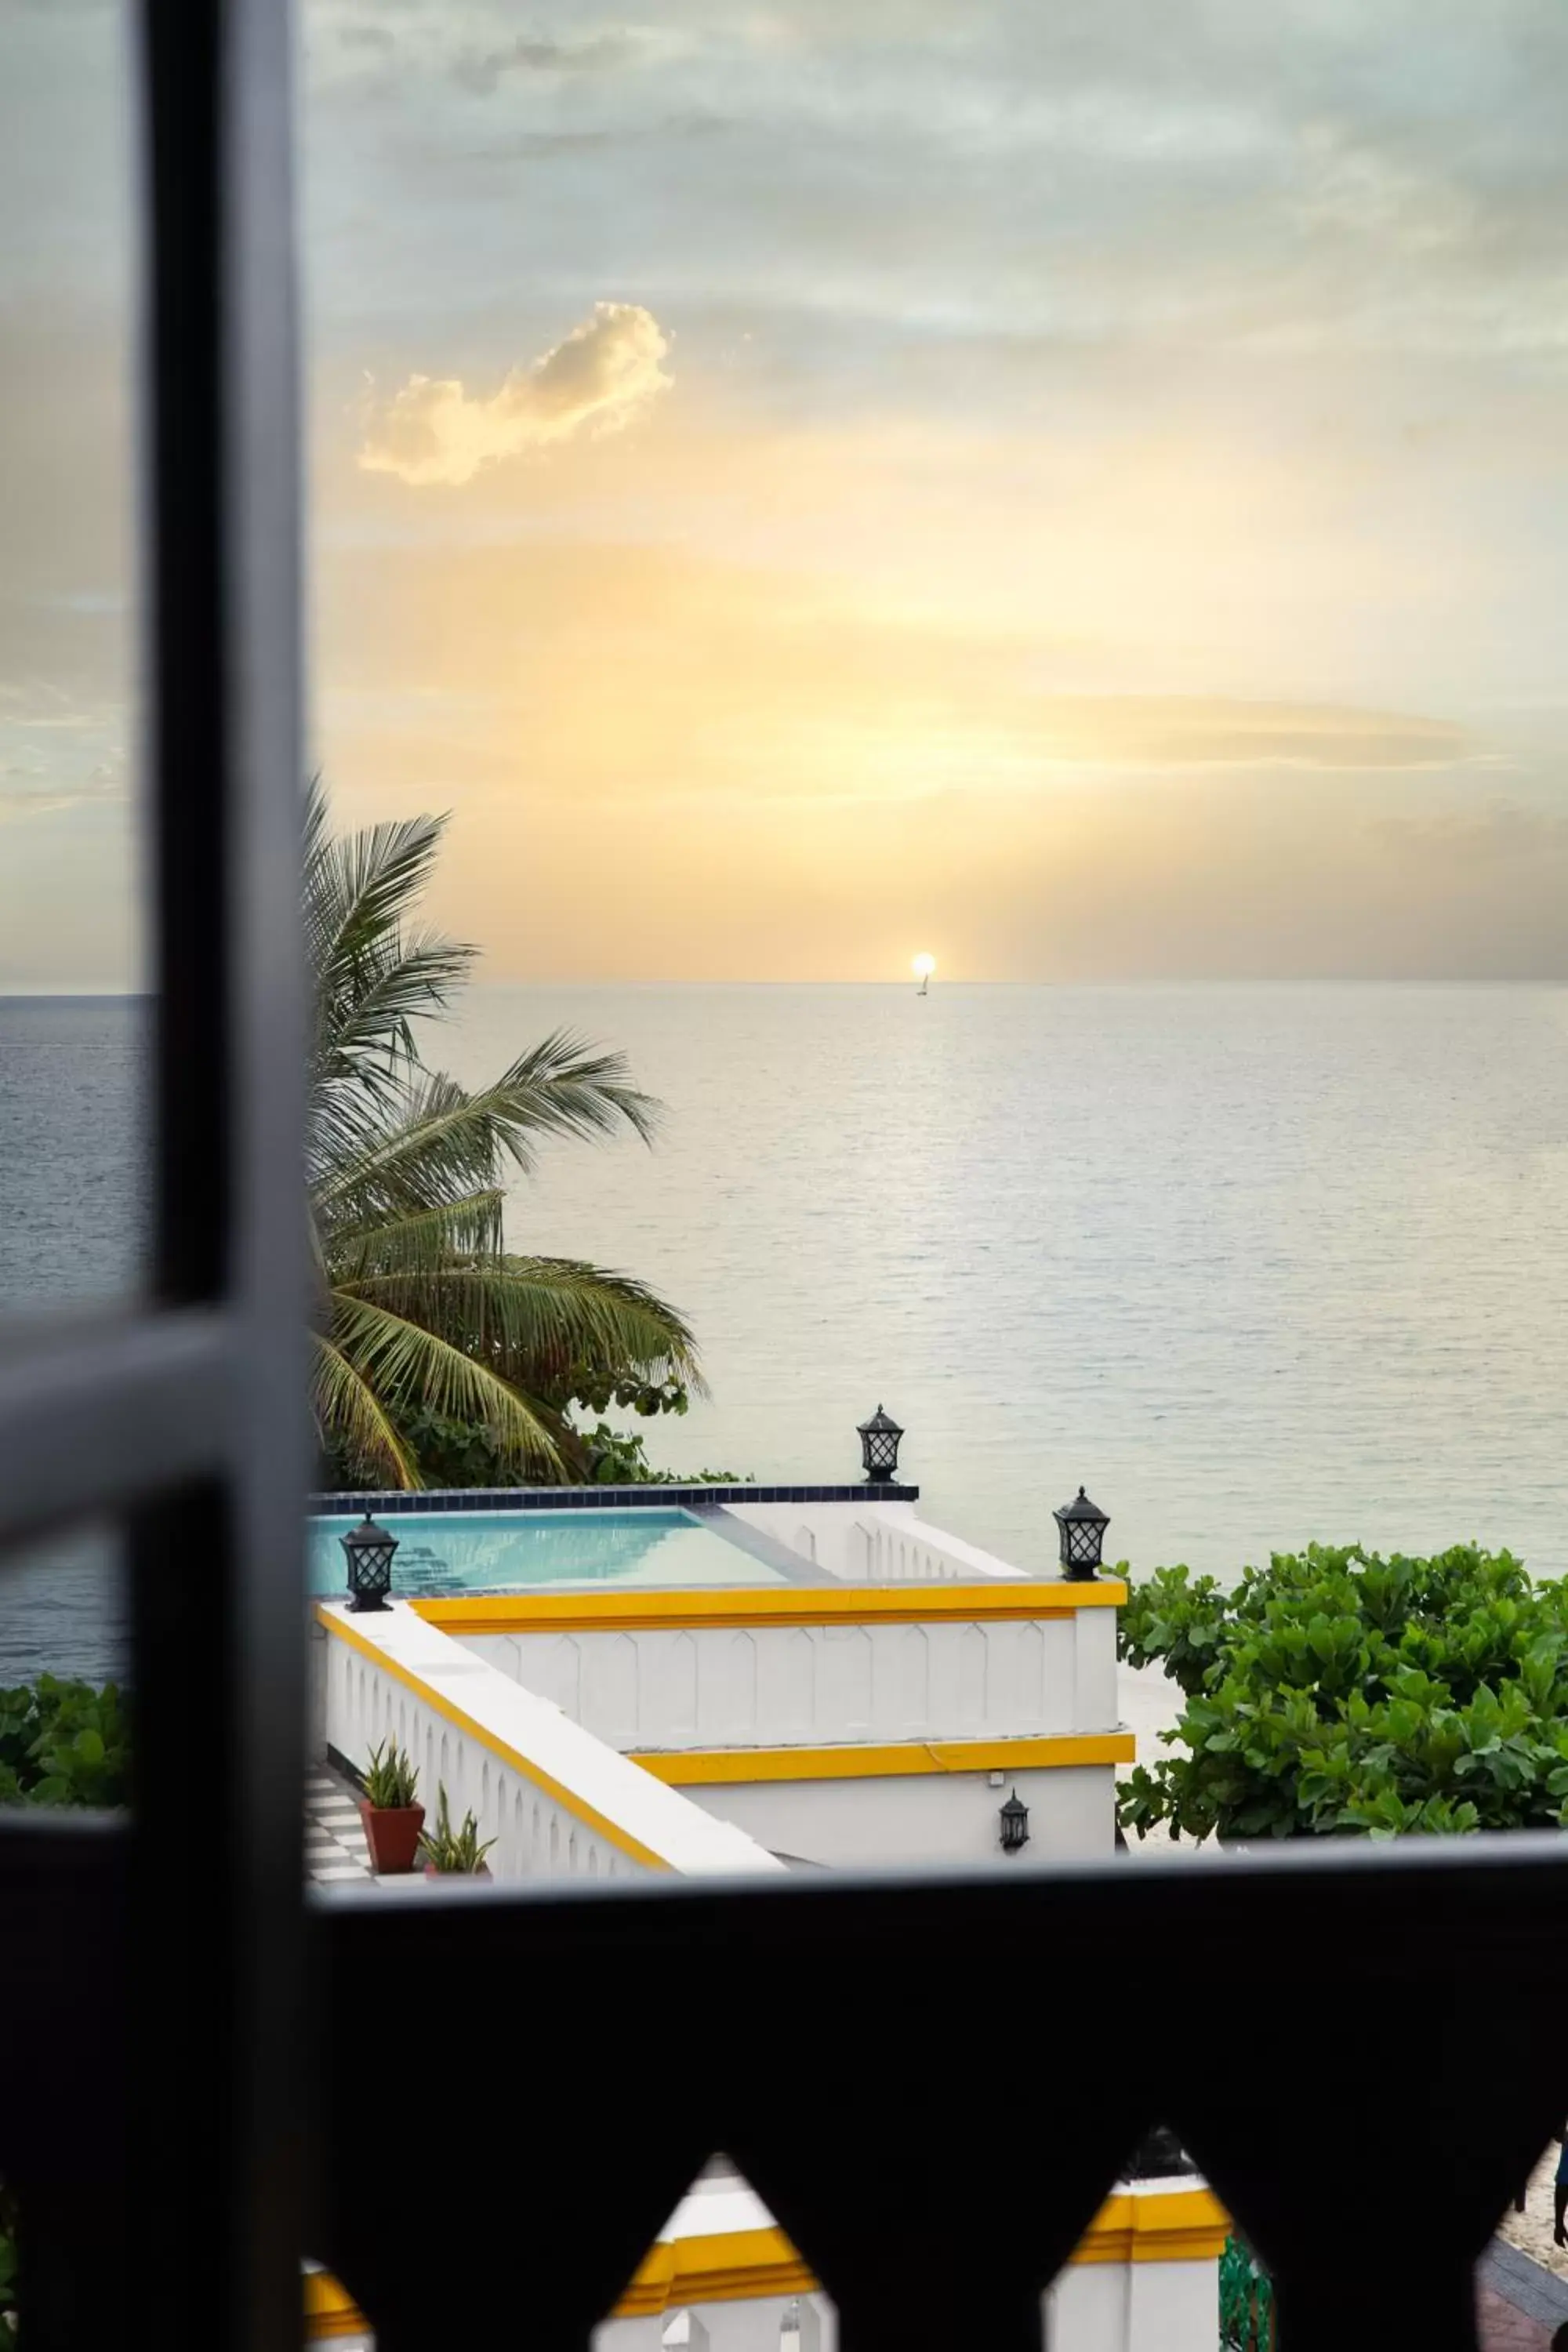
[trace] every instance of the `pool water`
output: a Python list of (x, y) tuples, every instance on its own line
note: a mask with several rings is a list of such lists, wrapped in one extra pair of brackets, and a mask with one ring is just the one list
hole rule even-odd
[[(785, 1578), (700, 1518), (679, 1507), (535, 1512), (395, 1513), (382, 1523), (399, 1539), (392, 1573), (394, 1596), (411, 1597), (616, 1586), (687, 1589), (779, 1585)], [(312, 1517), (309, 1534), (311, 1590), (322, 1597), (342, 1595), (347, 1586), (341, 1538), (356, 1522), (353, 1516)]]

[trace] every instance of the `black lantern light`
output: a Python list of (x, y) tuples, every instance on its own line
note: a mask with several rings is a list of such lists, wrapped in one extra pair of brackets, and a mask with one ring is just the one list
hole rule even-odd
[(1100, 1565), (1104, 1535), (1110, 1517), (1088, 1498), (1081, 1485), (1075, 1498), (1054, 1513), (1060, 1535), (1059, 1557), (1064, 1577), (1073, 1580), (1093, 1580)]
[(896, 1478), (900, 1445), (904, 1431), (879, 1404), (875, 1412), (866, 1423), (858, 1425), (858, 1433), (861, 1440), (863, 1463), (869, 1481), (876, 1483), (889, 1482)]
[(350, 1610), (356, 1612), (385, 1610), (392, 1582), (392, 1564), (399, 1541), (375, 1522), (367, 1510), (362, 1523), (340, 1538), (347, 1561)]
[(999, 1809), (1000, 1843), (1005, 1854), (1016, 1854), (1028, 1841), (1028, 1808), (1021, 1801), (1015, 1786), (1008, 1799)]

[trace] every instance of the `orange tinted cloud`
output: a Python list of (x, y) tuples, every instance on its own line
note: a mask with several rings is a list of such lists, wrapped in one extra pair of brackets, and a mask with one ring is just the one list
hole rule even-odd
[(415, 374), (387, 402), (371, 404), (358, 462), (365, 471), (389, 473), (410, 486), (462, 486), (489, 466), (586, 433), (618, 432), (672, 383), (662, 365), (671, 341), (648, 310), (632, 303), (599, 301), (589, 316), (528, 368), (513, 370), (489, 398), (468, 394), (460, 381)]

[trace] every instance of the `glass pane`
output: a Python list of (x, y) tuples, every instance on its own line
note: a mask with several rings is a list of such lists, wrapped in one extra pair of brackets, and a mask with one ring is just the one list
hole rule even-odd
[[(1419, 1561), (1418, 1632), (1473, 1585), (1551, 1633), (1567, 1557), (1568, 1476), (1552, 1402), (1568, 1382), (1568, 1112), (1558, 708), (1541, 614), (1558, 609), (1564, 468), (1542, 402), (1554, 294), (1529, 214), (1542, 58), (1564, 37), (1534, 0), (1446, 26), (1437, 62), (1401, 11), (1287, 10), (1266, 56), (1245, 10), (782, 7), (757, 16), (677, 0), (638, 17), (309, 2), (307, 121), (319, 765), (340, 832), (443, 809), (403, 911), (477, 951), (430, 967), (374, 1117), (408, 1114), (432, 1071), (481, 1090), (534, 1054), (556, 1084), (583, 1038), (663, 1115), (575, 1067), (524, 1144), (437, 1171), (448, 1259), (354, 1183), (352, 1106), (318, 1104), (317, 1221), (341, 1361), (319, 1400), (331, 1489), (667, 1486), (618, 1508), (727, 1513), (758, 1539), (745, 1577), (703, 1531), (492, 1526), (405, 1528), (394, 1593), (438, 1633), (787, 1867), (863, 1860), (836, 1827), (856, 1810), (735, 1752), (969, 1747), (942, 1804), (885, 1771), (873, 1818), (889, 1858), (1037, 1864), (1111, 1847), (1117, 1779), (1183, 1760), (1162, 1742), (1192, 1693), (1088, 1597), (998, 1630), (989, 1603), (961, 1627), (844, 1588), (1057, 1580), (1059, 1507), (1083, 1486), (1110, 1517), (1104, 1559), (1218, 1576), (1341, 1545)], [(1358, 1786), (1342, 1819), (1275, 1818), (1249, 1786), (1212, 1820), (1151, 1795), (1135, 1826), (1156, 1836), (1540, 1824), (1561, 1811), (1547, 1735), (1529, 1790)], [(479, 1824), (505, 1875), (571, 1870), (572, 1830), (492, 1790)], [(663, 1352), (612, 1328), (610, 1268), (679, 1315)], [(861, 1428), (883, 1402), (918, 1507), (868, 1487)], [(654, 1586), (669, 1643), (654, 1657), (625, 1588)], [(1372, 1560), (1329, 1568), (1358, 1627)], [(417, 1727), (426, 1798), (441, 1780), (436, 1722)], [(1071, 1685), (1056, 1663), (1078, 1613), (1084, 1670)], [(1477, 1677), (1455, 1653), (1444, 1697), (1475, 1704)], [(1550, 1736), (1568, 1679), (1526, 1709)], [(353, 1723), (355, 1766), (389, 1717)]]
[(1423, 1551), (1476, 1533), (1559, 1572), (1568, 1491), (1548, 1401), (1568, 1378), (1556, 709), (1540, 616), (1556, 608), (1564, 471), (1539, 389), (1552, 314), (1539, 249), (1521, 236), (1500, 278), (1495, 122), (1541, 133), (1538, 63), (1562, 29), (1534, 5), (1456, 20), (1423, 114), (1402, 11), (1289, 12), (1266, 59), (1241, 8), (1137, 12), (1115, 33), (1090, 8), (721, 11), (688, 0), (647, 12), (384, 9), (316, 0), (307, 8), (319, 761), (343, 822), (451, 809), (431, 910), (484, 957), (430, 1053), (479, 1080), (564, 1021), (616, 1048), (669, 1110), (656, 1153), (560, 1144), (509, 1202), (513, 1243), (581, 1255), (651, 1280), (689, 1317), (713, 1387), (687, 1417), (627, 1424), (658, 1466), (816, 1479), (855, 1473), (855, 1424), (882, 1392), (910, 1430), (905, 1457), (942, 1521), (1031, 1570), (1054, 1562), (1050, 1507), (1084, 1478), (1137, 1566), (1181, 1558), (1222, 1574), (1315, 1534)]
[(87, 1525), (0, 1558), (0, 1801), (33, 1803), (114, 1803), (125, 1801), (130, 1740), (121, 1700), (130, 1668), (130, 1628), (122, 1549), (118, 1536), (108, 1527)]
[(17, 4), (0, 12), (0, 1310), (122, 1292), (136, 1282), (143, 1248), (142, 1117), (144, 943), (139, 890), (137, 615), (132, 286), (135, 263), (126, 11), (82, 0), (68, 7)]

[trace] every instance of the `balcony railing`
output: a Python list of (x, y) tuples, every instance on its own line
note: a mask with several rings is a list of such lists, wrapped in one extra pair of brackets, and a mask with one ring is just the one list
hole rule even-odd
[(441, 1987), (450, 2031), (494, 2053), (510, 2021), (517, 2058), (515, 2130), (497, 2112), (493, 2069), (388, 2064), (389, 2042), (333, 2029), (323, 2036), (310, 2243), (371, 2317), (383, 2347), (511, 2341), (519, 2321), (504, 2265), (412, 2265), (374, 2149), (460, 2151), (463, 2240), (549, 2250), (527, 2339), (572, 2352), (615, 2302), (687, 2184), (718, 2148), (734, 2159), (836, 2302), (846, 2352), (1039, 2352), (1039, 2294), (1090, 2223), (1129, 2149), (1155, 2120), (1172, 2122), (1277, 2284), (1279, 2342), (1290, 2352), (1472, 2347), (1472, 2266), (1563, 2105), (1553, 2020), (1568, 1954), (1568, 1853), (1554, 1836), (1199, 1858), (1179, 1874), (1128, 1857), (1029, 1879), (998, 1870), (913, 1882), (813, 1875), (732, 1888), (645, 1883), (623, 1892), (317, 1900), (313, 1924), (326, 2020), (363, 2011), (368, 1987)]

